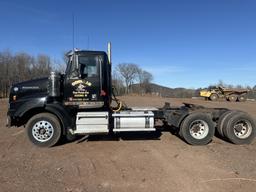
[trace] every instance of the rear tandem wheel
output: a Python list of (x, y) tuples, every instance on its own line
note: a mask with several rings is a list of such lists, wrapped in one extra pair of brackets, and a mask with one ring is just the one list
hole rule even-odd
[(220, 136), (225, 137), (224, 134), (224, 127), (226, 127), (228, 121), (230, 116), (231, 116), (239, 112), (240, 111), (235, 111), (229, 110), (227, 111), (221, 115), (218, 121), (217, 130)]
[(238, 101), (241, 102), (245, 102), (247, 99), (246, 95), (239, 95), (238, 97)]
[(180, 134), (183, 139), (188, 143), (192, 145), (205, 145), (209, 143), (212, 139), (214, 135), (215, 130), (215, 126), (214, 123), (211, 118), (210, 115), (202, 113), (192, 113), (185, 118), (181, 124), (180, 129)]
[(228, 118), (226, 125), (223, 130), (224, 136), (226, 136), (230, 142), (241, 145), (242, 144), (250, 144), (254, 139), (256, 135), (256, 129), (255, 131), (256, 125), (254, 119), (244, 112), (238, 112), (240, 113), (236, 113)]
[(228, 96), (228, 101), (232, 102), (236, 102), (238, 98), (238, 96), (234, 94)]

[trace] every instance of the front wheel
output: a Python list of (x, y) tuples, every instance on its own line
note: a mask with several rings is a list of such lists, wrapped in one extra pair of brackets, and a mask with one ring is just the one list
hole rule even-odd
[(214, 135), (215, 131), (215, 127), (214, 123), (210, 117), (209, 115), (201, 113), (193, 113), (195, 114), (191, 114), (184, 119), (180, 127), (180, 132), (182, 136), (186, 142), (192, 145), (205, 145), (209, 143), (212, 139)]
[(210, 100), (213, 101), (217, 101), (218, 99), (218, 95), (214, 93), (212, 95), (211, 93)]
[(61, 127), (60, 123), (58, 119), (55, 115), (48, 113), (41, 113), (34, 116), (30, 119), (26, 125), (26, 129), (27, 135), (30, 141), (34, 144), (40, 147), (50, 147), (56, 144), (59, 140), (61, 136)]

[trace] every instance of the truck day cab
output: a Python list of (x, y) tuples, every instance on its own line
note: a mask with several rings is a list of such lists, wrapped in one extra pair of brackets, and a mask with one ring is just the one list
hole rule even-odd
[(162, 108), (124, 108), (119, 104), (118, 110), (111, 107), (112, 97), (111, 72), (111, 44), (108, 44), (108, 54), (102, 51), (71, 51), (68, 55), (68, 61), (65, 74), (58, 74), (53, 71), (49, 77), (22, 82), (12, 85), (9, 98), (9, 107), (7, 115), (7, 123), (8, 127), (25, 125), (27, 135), (30, 141), (38, 146), (45, 147), (50, 147), (56, 144), (62, 136), (70, 138), (78, 134), (88, 135), (95, 134), (108, 134), (120, 132), (135, 132), (137, 131), (150, 132), (157, 130), (155, 123), (161, 121), (171, 129), (175, 129), (180, 136), (188, 143), (192, 145), (204, 145), (209, 143), (212, 139), (216, 129), (222, 137), (226, 137), (229, 141), (235, 144), (248, 144), (252, 142), (255, 136), (255, 122), (247, 113), (239, 111), (233, 111), (222, 108), (209, 108), (185, 103), (181, 108), (172, 108), (168, 103)]

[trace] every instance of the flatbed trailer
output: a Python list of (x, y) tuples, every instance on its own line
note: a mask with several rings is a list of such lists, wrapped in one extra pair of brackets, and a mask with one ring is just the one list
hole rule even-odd
[[(186, 103), (179, 107), (171, 107), (168, 102), (161, 108), (134, 108), (124, 107), (119, 100), (117, 100), (112, 92), (111, 79), (111, 47), (109, 43), (108, 50), (108, 54), (101, 51), (82, 51), (74, 50), (67, 55), (69, 59), (66, 72), (65, 74), (58, 74), (53, 71), (49, 77), (40, 79), (23, 82), (12, 85), (10, 92), (9, 105), (7, 116), (7, 127), (25, 125), (27, 135), (30, 141), (36, 145), (42, 147), (50, 147), (55, 145), (59, 141), (61, 137), (65, 137), (70, 140), (74, 139), (76, 135), (111, 134), (122, 132), (144, 132), (161, 131), (163, 128), (175, 131), (183, 139), (188, 143), (192, 145), (204, 145), (210, 143), (217, 130), (220, 136), (227, 138), (231, 142), (235, 144), (248, 144), (252, 142), (255, 137), (255, 120), (243, 111), (234, 111), (223, 108), (206, 108), (202, 106)], [(110, 104), (114, 101), (118, 102), (116, 109)], [(159, 121), (162, 126), (159, 126)]]

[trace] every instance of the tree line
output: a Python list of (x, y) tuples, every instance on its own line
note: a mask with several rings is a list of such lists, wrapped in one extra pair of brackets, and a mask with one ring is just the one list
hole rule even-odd
[(117, 95), (129, 94), (132, 93), (143, 94), (152, 93), (151, 86), (150, 86), (153, 79), (153, 75), (149, 72), (143, 69), (136, 64), (130, 63), (121, 63), (116, 66), (113, 72), (112, 78), (112, 82), (115, 88), (115, 91)]
[(33, 56), (29, 54), (24, 52), (16, 53), (12, 53), (11, 51), (8, 50), (0, 52), (0, 97), (8, 97), (10, 87), (12, 83), (14, 83), (37, 78), (48, 76), (50, 72), (54, 67), (54, 63), (50, 57), (44, 54), (40, 54), (36, 56)]

